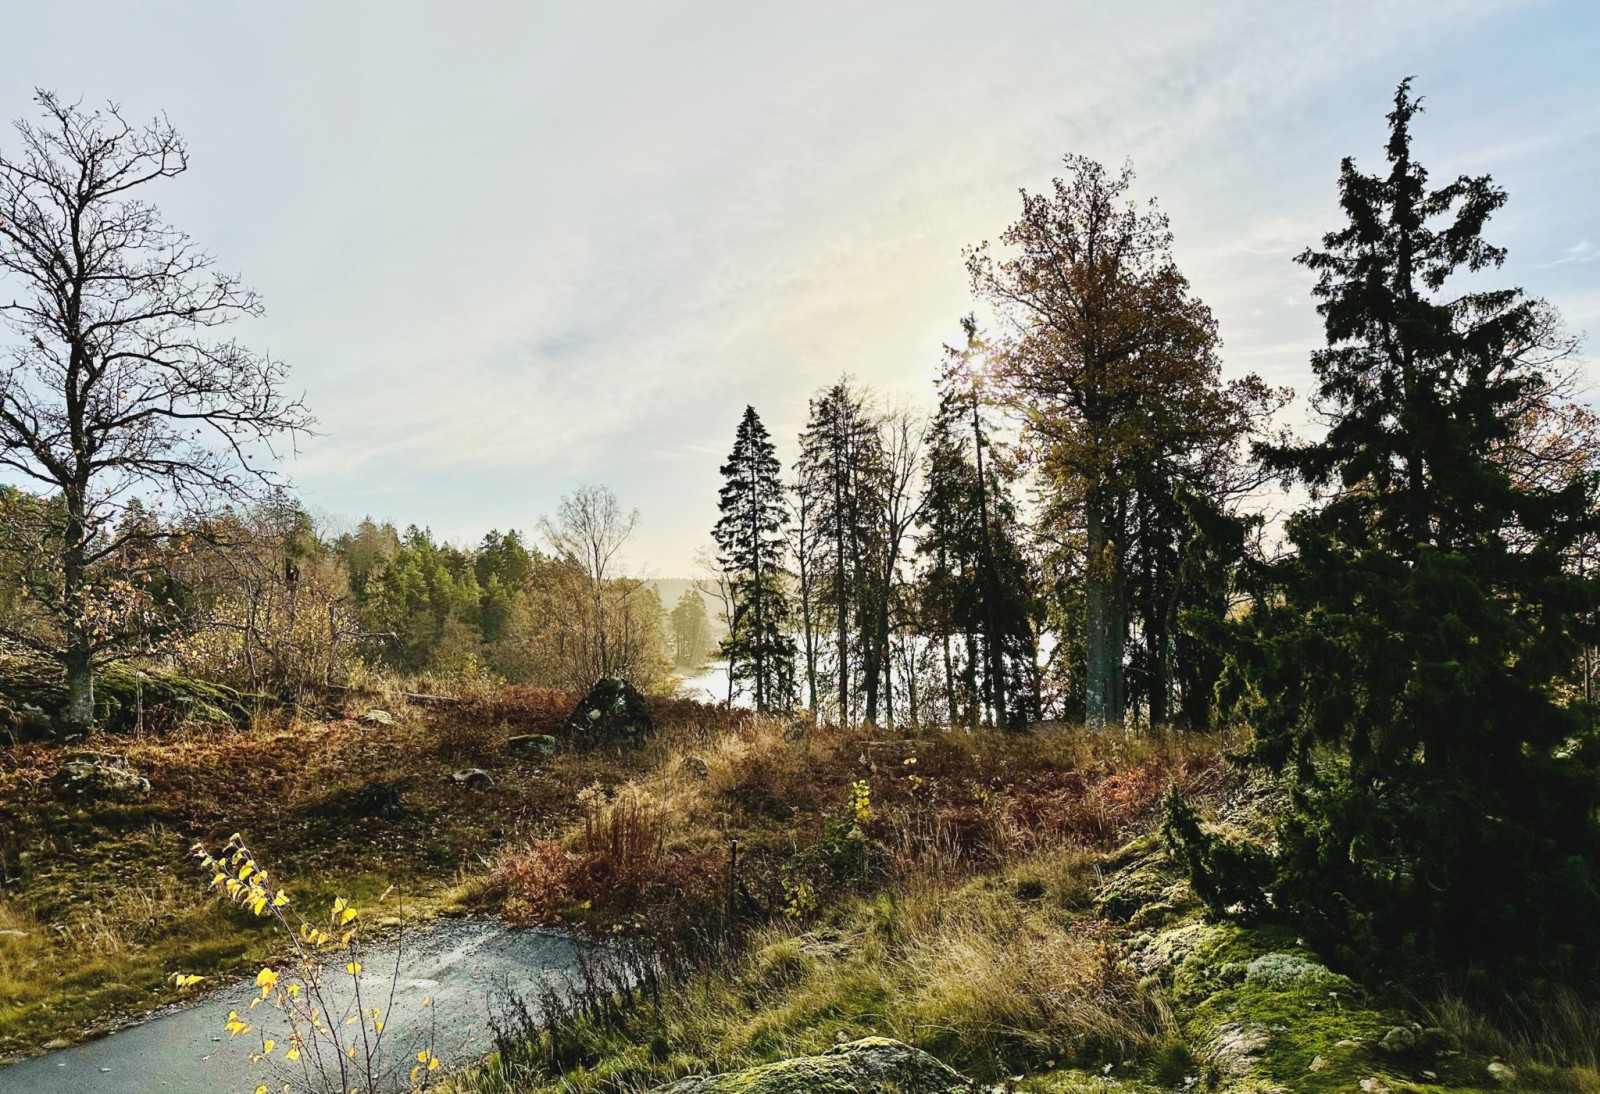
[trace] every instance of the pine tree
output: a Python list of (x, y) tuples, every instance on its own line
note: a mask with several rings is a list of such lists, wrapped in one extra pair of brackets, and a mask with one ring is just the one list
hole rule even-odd
[(718, 549), (718, 561), (729, 577), (733, 603), (729, 634), (722, 645), (731, 679), (745, 684), (759, 712), (772, 714), (793, 709), (795, 644), (789, 630), (792, 614), (784, 565), (786, 510), (775, 447), (753, 407), (747, 407), (737, 430), (734, 447), (721, 472), (725, 481), (720, 493), (720, 516), (713, 533)]
[(1600, 889), (1600, 746), (1590, 712), (1563, 692), (1585, 641), (1591, 642), (1597, 582), (1574, 572), (1569, 552), (1596, 528), (1595, 476), (1584, 470), (1550, 483), (1519, 476), (1507, 460), (1529, 401), (1547, 387), (1545, 368), (1568, 349), (1548, 308), (1515, 289), (1457, 289), (1458, 277), (1499, 267), (1505, 253), (1482, 239), (1483, 226), (1507, 199), (1489, 177), (1461, 177), (1436, 190), (1412, 155), (1411, 124), (1421, 108), (1407, 81), (1395, 93), (1385, 174), (1366, 175), (1344, 160), (1339, 192), (1348, 223), (1298, 259), (1319, 276), (1315, 290), (1328, 341), (1312, 360), (1328, 431), (1321, 441), (1263, 449), (1268, 466), (1309, 487), (1315, 501), (1288, 523), (1292, 555), (1267, 569), (1231, 662), (1254, 731), (1253, 762), (1295, 772), (1294, 808), (1282, 827), (1274, 898), (1312, 933), (1343, 948), (1348, 959), (1392, 970), (1408, 949), (1459, 961), (1495, 960), (1514, 948), (1557, 964), (1594, 966)]

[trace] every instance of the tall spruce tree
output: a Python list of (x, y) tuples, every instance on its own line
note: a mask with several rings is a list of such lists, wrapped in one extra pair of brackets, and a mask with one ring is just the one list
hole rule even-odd
[(732, 452), (720, 471), (724, 478), (719, 500), (720, 517), (713, 531), (721, 566), (729, 578), (733, 606), (729, 632), (722, 645), (731, 679), (750, 692), (757, 710), (766, 713), (785, 712), (793, 708), (795, 685), (795, 644), (789, 630), (792, 612), (784, 567), (786, 508), (780, 476), (780, 465), (770, 436), (753, 407), (747, 407), (738, 427)]
[(1019, 541), (1019, 524), (1007, 483), (994, 456), (978, 378), (971, 369), (979, 347), (975, 322), (964, 320), (968, 346), (951, 352), (938, 384), (939, 404), (929, 430), (919, 552), (923, 561), (922, 589), (925, 628), (940, 645), (949, 720), (1014, 726), (1038, 715), (1037, 644), (1033, 623), (1036, 594)]
[(875, 616), (876, 575), (881, 571), (885, 523), (884, 485), (886, 474), (883, 438), (863, 392), (846, 378), (821, 391), (811, 400), (809, 418), (801, 437), (797, 474), (805, 505), (814, 522), (808, 596), (818, 629), (833, 629), (833, 670), (836, 682), (836, 718), (843, 725), (867, 714), (864, 703), (857, 701), (856, 669), (863, 666), (863, 642)]
[(1596, 481), (1588, 470), (1545, 482), (1517, 475), (1504, 456), (1552, 361), (1568, 351), (1548, 307), (1515, 289), (1481, 289), (1479, 273), (1500, 266), (1505, 252), (1482, 239), (1484, 224), (1507, 200), (1489, 177), (1461, 177), (1435, 190), (1412, 153), (1412, 123), (1421, 108), (1406, 81), (1394, 95), (1385, 173), (1367, 175), (1346, 158), (1338, 187), (1347, 223), (1298, 259), (1313, 272), (1328, 344), (1311, 359), (1328, 430), (1318, 442), (1263, 448), (1268, 466), (1309, 487), (1315, 501), (1288, 522), (1289, 556), (1267, 568), (1232, 655), (1233, 679), (1255, 733), (1251, 761), (1296, 775), (1271, 889), (1275, 902), (1355, 964), (1392, 971), (1407, 953), (1454, 964), (1502, 960), (1512, 951), (1558, 965), (1595, 968), (1600, 910), (1600, 745), (1591, 715), (1566, 687), (1585, 641), (1591, 642), (1597, 583), (1571, 566), (1571, 550), (1596, 528)]

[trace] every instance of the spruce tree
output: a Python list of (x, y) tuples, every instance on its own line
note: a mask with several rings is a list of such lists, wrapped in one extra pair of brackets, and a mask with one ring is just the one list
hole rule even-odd
[(729, 633), (722, 645), (731, 679), (744, 684), (760, 713), (785, 712), (793, 708), (795, 684), (794, 642), (789, 630), (791, 611), (784, 567), (786, 509), (780, 477), (780, 465), (770, 436), (753, 407), (747, 407), (737, 430), (734, 448), (721, 470), (724, 480), (719, 502), (720, 516), (713, 533), (721, 566), (729, 576), (733, 604)]
[[(979, 386), (969, 366), (978, 344), (975, 323), (963, 321), (969, 340), (965, 351), (952, 351), (938, 384), (939, 402), (929, 430), (918, 550), (923, 560), (922, 591), (926, 628), (941, 645), (949, 721), (973, 724), (1018, 725), (1038, 716), (1037, 645), (1033, 623), (1037, 594), (1020, 542), (1019, 523), (1006, 476), (994, 456)], [(956, 634), (962, 641), (952, 649)]]
[(1592, 630), (1597, 584), (1570, 566), (1572, 549), (1596, 529), (1596, 479), (1586, 471), (1553, 482), (1528, 480), (1508, 460), (1528, 404), (1547, 388), (1547, 366), (1567, 350), (1548, 307), (1515, 289), (1483, 289), (1481, 274), (1500, 266), (1505, 252), (1482, 239), (1483, 226), (1507, 199), (1489, 177), (1462, 177), (1434, 190), (1413, 155), (1411, 126), (1421, 107), (1406, 81), (1393, 99), (1386, 173), (1366, 175), (1345, 159), (1338, 189), (1348, 223), (1298, 259), (1313, 272), (1328, 344), (1311, 359), (1328, 432), (1320, 441), (1262, 449), (1267, 466), (1310, 488), (1314, 501), (1287, 524), (1292, 553), (1266, 569), (1232, 655), (1233, 678), (1255, 732), (1251, 761), (1293, 774), (1293, 806), (1281, 829), (1273, 899), (1311, 932), (1370, 969), (1392, 971), (1407, 954), (1457, 963), (1494, 961), (1514, 950), (1571, 968), (1595, 961), (1600, 888), (1600, 748), (1591, 715), (1565, 685)]
[(833, 630), (833, 669), (836, 680), (836, 718), (845, 725), (869, 712), (857, 697), (855, 667), (865, 667), (864, 639), (876, 614), (876, 574), (880, 572), (884, 548), (886, 471), (883, 438), (864, 394), (847, 379), (842, 379), (811, 399), (809, 419), (801, 435), (797, 477), (815, 527), (809, 584), (813, 613)]

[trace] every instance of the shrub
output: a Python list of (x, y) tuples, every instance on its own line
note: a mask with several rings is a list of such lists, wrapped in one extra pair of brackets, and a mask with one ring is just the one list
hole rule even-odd
[[(210, 877), (210, 884), (234, 904), (276, 924), (286, 936), (292, 951), (285, 965), (262, 967), (254, 980), (260, 996), (252, 1001), (251, 1010), (263, 1002), (282, 1013), (290, 1029), (287, 1041), (281, 1044), (236, 1011), (231, 1011), (223, 1028), (231, 1038), (253, 1033), (260, 1050), (250, 1053), (253, 1060), (270, 1063), (285, 1094), (340, 1094), (357, 1089), (376, 1094), (396, 1089), (398, 1069), (386, 1044), (392, 1019), (375, 1000), (393, 997), (401, 974), (398, 958), (388, 985), (363, 993), (364, 960), (367, 954), (360, 911), (344, 898), (336, 899), (326, 919), (307, 920), (300, 915), (286, 890), (276, 885), (237, 833), (216, 856), (197, 843), (192, 851)], [(406, 1089), (415, 1092), (431, 1089), (440, 1065), (430, 1038), (416, 1054)], [(180, 992), (196, 986), (203, 978), (179, 973), (171, 978)], [(350, 987), (348, 999), (334, 993), (335, 980)], [(403, 906), (399, 919), (404, 930)]]

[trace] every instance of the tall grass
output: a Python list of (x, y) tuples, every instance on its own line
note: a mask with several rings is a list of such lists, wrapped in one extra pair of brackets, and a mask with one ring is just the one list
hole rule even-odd
[(1471, 1050), (1499, 1057), (1514, 1067), (1530, 1088), (1573, 1091), (1577, 1094), (1600, 1094), (1600, 1000), (1588, 998), (1569, 988), (1553, 988), (1537, 995), (1509, 998), (1492, 1011), (1471, 1003), (1457, 995), (1447, 994), (1423, 1008), (1430, 1020)]

